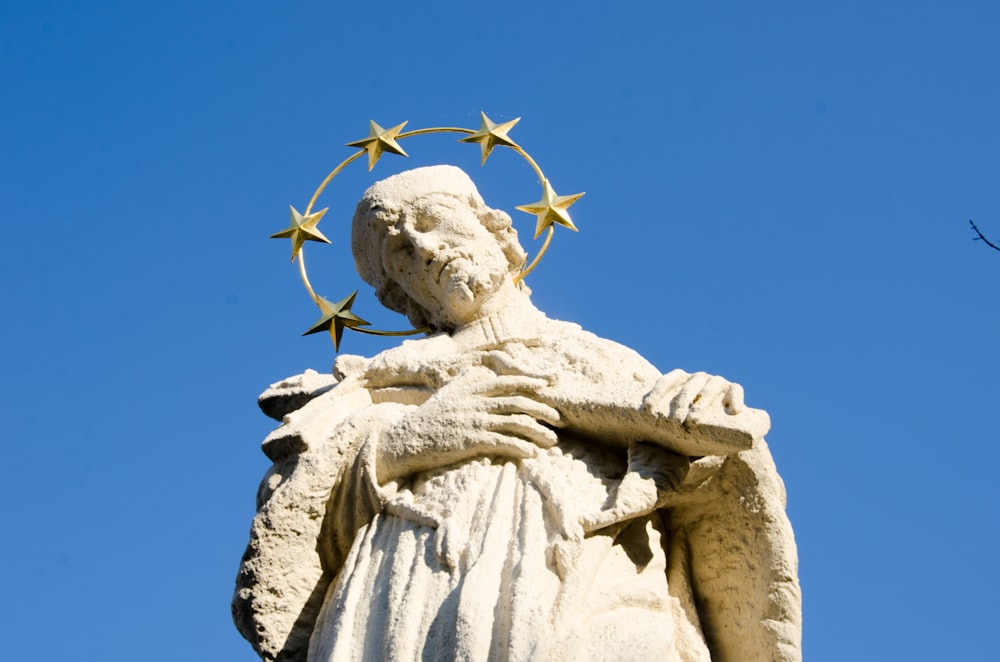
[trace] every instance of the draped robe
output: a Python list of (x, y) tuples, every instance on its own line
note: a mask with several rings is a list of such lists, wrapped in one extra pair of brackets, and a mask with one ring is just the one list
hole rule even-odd
[[(322, 528), (316, 546), (327, 588), (307, 647), (310, 662), (359, 660), (621, 660), (798, 659), (798, 614), (774, 606), (797, 596), (794, 554), (771, 553), (792, 537), (780, 503), (747, 505), (748, 493), (773, 466), (743, 462), (731, 481), (720, 480), (721, 458), (697, 459), (688, 473), (688, 458), (656, 444), (609, 442), (585, 429), (561, 429), (557, 446), (520, 461), (488, 454), (379, 485), (374, 460), (382, 431), (418, 407), (440, 387), (500, 352), (525, 374), (556, 375), (563, 394), (604, 389), (647, 394), (661, 374), (634, 351), (538, 313), (509, 324), (502, 315), (480, 320), (455, 332), (407, 342), (368, 361), (357, 360), (338, 385), (286, 419), (286, 428), (298, 425), (295, 416), (328, 418), (327, 449), (336, 448)], [(736, 491), (749, 527), (722, 557), (721, 570), (698, 558), (699, 539), (728, 537), (735, 532), (713, 525), (711, 513), (695, 505), (711, 491), (722, 493)], [(762, 584), (742, 586), (732, 558), (764, 551), (761, 563), (772, 566)], [(393, 375), (393, 384), (376, 388), (365, 386), (376, 375)], [(734, 607), (714, 599), (745, 591)], [(319, 408), (340, 402), (338, 415), (318, 414)], [(751, 651), (738, 642), (749, 638), (759, 646)], [(713, 602), (726, 614), (712, 614)]]

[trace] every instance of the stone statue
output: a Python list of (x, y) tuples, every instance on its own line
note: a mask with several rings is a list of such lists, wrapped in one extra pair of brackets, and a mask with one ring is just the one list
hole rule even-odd
[(745, 407), (742, 388), (721, 378), (676, 370), (663, 375), (637, 353), (568, 323), (549, 319), (532, 305), (526, 285), (515, 280), (526, 259), (507, 214), (486, 207), (470, 179), (456, 167), (442, 166), (408, 171), (377, 183), (362, 196), (353, 221), (353, 247), (358, 270), (384, 304), (433, 332), (370, 358), (342, 355), (328, 378), (311, 372), (274, 385), (260, 397), (264, 412), (284, 422), (262, 445), (274, 465), (261, 484), (255, 518), (232, 605), (239, 630), (266, 660), (547, 661), (617, 660), (728, 661), (800, 660), (801, 612), (795, 543), (784, 510), (784, 490), (762, 436), (770, 426), (766, 413)]

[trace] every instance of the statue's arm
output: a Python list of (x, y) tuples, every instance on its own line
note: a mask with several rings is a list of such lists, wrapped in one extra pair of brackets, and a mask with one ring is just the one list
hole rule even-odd
[(366, 431), (361, 421), (375, 406), (369, 392), (355, 379), (347, 378), (334, 386), (332, 382), (315, 390), (312, 397), (303, 397), (299, 407), (283, 416), (284, 424), (267, 437), (263, 445), (266, 453), (275, 462), (262, 481), (258, 495), (258, 512), (251, 527), (250, 541), (241, 564), (232, 605), (234, 619), (238, 628), (265, 660), (303, 659), (315, 618), (332, 575), (321, 555), (323, 527), (329, 501), (349, 475), (366, 441)]
[(593, 337), (568, 334), (561, 340), (565, 358), (556, 363), (573, 368), (547, 374), (551, 383), (538, 394), (561, 413), (561, 425), (598, 442), (628, 447), (628, 471), (618, 489), (614, 505), (584, 527), (590, 530), (660, 507), (670, 527), (669, 585), (704, 632), (716, 660), (796, 662), (801, 659), (801, 603), (794, 538), (785, 511), (785, 492), (763, 438), (770, 426), (767, 412), (745, 407), (742, 388), (719, 377), (677, 370), (662, 375), (631, 350)]
[(655, 443), (684, 456), (730, 455), (751, 448), (753, 441), (764, 436), (770, 425), (767, 412), (746, 407), (743, 403), (742, 388), (719, 377), (675, 370), (656, 379), (622, 379), (594, 382), (570, 378), (558, 380), (542, 393), (545, 399), (561, 413), (564, 427), (613, 445), (628, 446), (639, 441)]
[(687, 479), (663, 511), (670, 530), (668, 581), (672, 592), (677, 592), (683, 603), (685, 591), (694, 599), (686, 606), (695, 612), (691, 619), (699, 623), (715, 660), (726, 662), (799, 662), (801, 658), (801, 594), (797, 576), (797, 552), (791, 526), (785, 512), (785, 490), (764, 440), (756, 440), (752, 449), (726, 457), (707, 457), (692, 463)]

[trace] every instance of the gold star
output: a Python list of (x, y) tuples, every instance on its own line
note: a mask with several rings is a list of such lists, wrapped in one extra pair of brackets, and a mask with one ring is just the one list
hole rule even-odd
[(543, 194), (541, 200), (529, 205), (517, 206), (516, 209), (537, 215), (535, 238), (541, 235), (543, 231), (554, 223), (560, 224), (574, 231), (579, 231), (570, 218), (567, 209), (581, 197), (585, 194), (581, 193), (565, 196), (558, 196), (552, 188), (549, 182), (546, 178), (543, 182)]
[(309, 335), (324, 330), (328, 330), (334, 342), (336, 351), (338, 351), (344, 328), (350, 328), (369, 325), (369, 323), (351, 312), (350, 308), (353, 304), (357, 293), (356, 289), (352, 294), (339, 302), (333, 303), (319, 295), (317, 302), (323, 314), (321, 319), (302, 335)]
[(368, 154), (369, 172), (385, 151), (408, 157), (407, 153), (400, 147), (396, 140), (399, 133), (407, 123), (406, 121), (389, 129), (384, 129), (374, 121), (370, 119), (370, 132), (368, 137), (364, 139), (347, 143), (348, 147), (359, 147), (367, 150)]
[(487, 158), (496, 145), (500, 145), (512, 147), (517, 147), (516, 143), (505, 134), (521, 119), (519, 118), (500, 124), (494, 124), (481, 110), (481, 126), (477, 132), (458, 141), (470, 143), (475, 142), (480, 143), (482, 158), (481, 165), (484, 165)]
[(306, 240), (328, 243), (332, 243), (315, 227), (329, 208), (303, 216), (294, 207), (290, 205), (291, 217), (289, 228), (269, 236), (272, 238), (292, 238), (292, 254), (291, 261), (294, 261)]

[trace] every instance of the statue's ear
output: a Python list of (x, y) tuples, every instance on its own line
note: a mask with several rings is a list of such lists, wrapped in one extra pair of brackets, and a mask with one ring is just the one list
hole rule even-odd
[(480, 210), (479, 218), (481, 223), (491, 232), (496, 233), (504, 229), (512, 227), (512, 222), (510, 216), (501, 210), (494, 209), (489, 207), (483, 206)]

